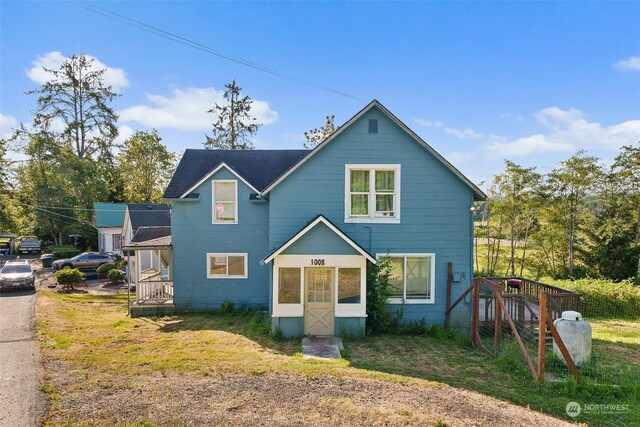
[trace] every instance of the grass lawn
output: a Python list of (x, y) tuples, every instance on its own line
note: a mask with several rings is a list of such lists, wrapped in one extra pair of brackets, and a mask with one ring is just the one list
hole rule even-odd
[[(571, 400), (596, 404), (637, 402), (629, 411), (618, 415), (582, 414), (576, 420), (594, 425), (640, 425), (639, 395), (620, 396), (627, 388), (611, 393), (610, 387), (599, 389), (591, 384), (562, 383), (539, 386), (531, 382), (523, 362), (505, 357), (491, 358), (469, 347), (462, 338), (447, 336), (380, 336), (346, 341), (345, 359), (334, 361), (303, 360), (300, 353), (300, 339), (275, 341), (267, 335), (271, 324), (266, 314), (246, 313), (221, 314), (207, 313), (132, 319), (126, 316), (126, 300), (124, 296), (62, 295), (45, 290), (40, 293), (38, 304), (38, 321), (47, 375), (44, 388), (53, 401), (48, 423), (52, 425), (164, 425), (196, 423), (207, 424), (288, 424), (453, 425), (559, 425), (560, 421), (462, 389), (476, 391), (566, 419), (565, 406)], [(637, 349), (639, 337), (623, 337), (621, 343), (606, 342), (606, 333), (593, 344), (615, 360), (612, 370), (624, 363), (633, 375), (640, 373)]]

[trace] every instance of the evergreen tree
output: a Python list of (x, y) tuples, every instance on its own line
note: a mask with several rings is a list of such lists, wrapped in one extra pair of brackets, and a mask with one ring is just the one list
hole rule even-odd
[(207, 112), (215, 114), (217, 118), (213, 125), (212, 136), (205, 135), (206, 137), (205, 148), (212, 149), (245, 150), (249, 150), (254, 148), (253, 143), (248, 139), (255, 134), (261, 126), (251, 114), (251, 107), (253, 102), (249, 96), (241, 96), (241, 90), (235, 80), (225, 86), (225, 91), (223, 97), (226, 102), (222, 105), (215, 104), (215, 107)]
[[(53, 76), (38, 89), (27, 93), (38, 95), (37, 108), (33, 118), (33, 125), (37, 133), (48, 132), (55, 141), (69, 145), (73, 153), (80, 158), (86, 158), (110, 151), (114, 140), (118, 136), (117, 116), (109, 104), (119, 95), (103, 82), (105, 70), (92, 70), (93, 60), (83, 55), (73, 55), (62, 63), (58, 70), (43, 68)], [(52, 131), (53, 120), (63, 123), (62, 131)]]

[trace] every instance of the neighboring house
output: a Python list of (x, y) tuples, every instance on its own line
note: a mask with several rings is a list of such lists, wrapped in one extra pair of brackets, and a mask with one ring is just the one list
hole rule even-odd
[(118, 254), (122, 254), (122, 230), (126, 208), (126, 204), (110, 203), (96, 203), (94, 205), (94, 213), (95, 225), (98, 230), (98, 250), (102, 252)]
[(146, 248), (140, 243), (150, 240), (170, 235), (171, 217), (170, 207), (165, 204), (127, 204), (124, 216), (124, 222), (122, 230), (123, 247), (128, 250), (133, 242), (138, 245), (133, 257), (127, 253), (128, 265), (128, 280), (132, 284), (161, 272), (162, 261), (160, 252), (153, 247)]
[(173, 292), (171, 301), (176, 309), (205, 309), (218, 307), (226, 299), (238, 307), (264, 308), (270, 311), (274, 327), (287, 336), (307, 334), (338, 335), (344, 331), (363, 332), (366, 320), (366, 267), (381, 257), (390, 257), (393, 269), (391, 307), (401, 311), (404, 321), (426, 320), (427, 324), (443, 323), (445, 318), (449, 261), (453, 266), (452, 302), (472, 283), (473, 225), (471, 208), (475, 200), (483, 200), (486, 195), (382, 105), (374, 100), (312, 150), (258, 150), (252, 151), (186, 150), (164, 195), (172, 203), (171, 222), (171, 241), (173, 253)]
[(123, 248), (128, 260), (130, 276), (135, 278), (132, 282), (136, 283), (137, 290), (136, 294), (145, 298), (136, 299), (136, 304), (163, 304), (173, 299), (172, 279), (173, 267), (173, 255), (171, 241), (171, 226), (143, 226), (138, 228), (130, 242)]

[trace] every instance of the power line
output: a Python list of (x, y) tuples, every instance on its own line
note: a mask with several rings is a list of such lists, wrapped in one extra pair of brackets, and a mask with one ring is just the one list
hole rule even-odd
[(66, 0), (70, 3), (93, 13), (101, 15), (111, 19), (156, 35), (227, 60), (279, 77), (305, 85), (330, 92), (359, 101), (364, 101), (360, 98), (339, 90), (275, 70), (270, 68), (244, 59), (232, 56), (214, 49), (208, 46), (165, 30), (108, 10), (98, 6), (90, 4)]
[[(16, 203), (34, 208), (51, 209), (55, 209), (77, 211), (84, 211), (107, 212), (117, 212), (111, 209), (105, 209), (83, 208), (66, 207), (58, 206), (53, 206), (33, 205), (15, 201)], [(129, 212), (164, 212), (162, 211), (156, 211), (149, 209), (129, 209)], [(131, 203), (133, 204), (150, 205), (154, 205), (154, 203)]]

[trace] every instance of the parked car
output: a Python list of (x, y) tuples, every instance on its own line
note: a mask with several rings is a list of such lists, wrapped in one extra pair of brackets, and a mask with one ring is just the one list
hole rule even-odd
[(35, 236), (23, 236), (18, 238), (18, 245), (17, 249), (18, 253), (41, 253), (41, 243), (39, 239)]
[(62, 259), (54, 261), (52, 265), (54, 271), (69, 268), (76, 268), (82, 270), (88, 270), (95, 271), (100, 266), (106, 263), (115, 263), (115, 257), (111, 254), (92, 252), (87, 252), (68, 259)]
[(24, 288), (35, 289), (35, 278), (33, 270), (30, 264), (25, 261), (8, 261), (2, 268), (0, 271), (0, 290), (15, 289)]

